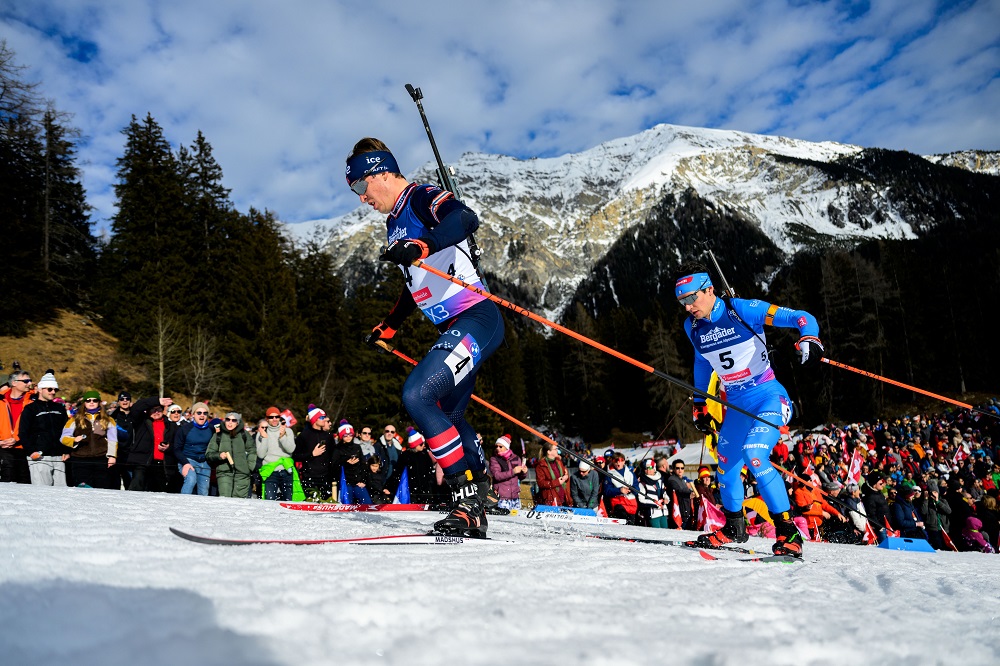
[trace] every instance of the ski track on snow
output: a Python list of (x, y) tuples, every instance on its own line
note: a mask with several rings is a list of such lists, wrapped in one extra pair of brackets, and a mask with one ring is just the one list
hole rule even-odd
[[(439, 546), (207, 546), (184, 541), (168, 533), (168, 525), (205, 536), (299, 538), (370, 536), (428, 528), (441, 514), (311, 514), (286, 510), (271, 502), (0, 484), (0, 654), (5, 664), (318, 664), (649, 664), (992, 664), (1000, 661), (1000, 557), (968, 553), (902, 553), (867, 547), (806, 543), (804, 565), (766, 565), (728, 561), (707, 562), (690, 549), (583, 539), (586, 532), (678, 539), (694, 533), (615, 526), (549, 525), (491, 518), (491, 535), (518, 542), (471, 548)], [(770, 542), (751, 538), (749, 547), (768, 552)]]

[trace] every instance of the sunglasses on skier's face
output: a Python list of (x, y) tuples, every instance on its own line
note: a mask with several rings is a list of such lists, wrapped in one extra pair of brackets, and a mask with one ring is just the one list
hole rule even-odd
[(700, 289), (677, 300), (684, 307), (694, 304), (698, 298), (700, 293), (701, 293), (705, 290)]
[(697, 299), (699, 294), (705, 291), (707, 281), (703, 281), (700, 287), (695, 291), (685, 296), (678, 298), (679, 303), (684, 307), (694, 304)]
[(373, 170), (377, 168), (382, 164), (378, 162), (364, 172), (362, 174), (359, 179), (350, 184), (349, 186), (352, 191), (359, 196), (363, 196), (367, 191), (368, 184), (367, 177), (373, 174)]

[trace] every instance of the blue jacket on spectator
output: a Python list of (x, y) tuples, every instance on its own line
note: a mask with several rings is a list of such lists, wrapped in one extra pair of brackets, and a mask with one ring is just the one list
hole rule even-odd
[(927, 538), (926, 531), (915, 523), (924, 521), (919, 512), (912, 503), (912, 491), (901, 489), (897, 500), (891, 507), (891, 520), (894, 528), (900, 532), (901, 536), (909, 538)]
[(180, 465), (188, 464), (189, 459), (203, 463), (206, 459), (206, 450), (215, 432), (215, 426), (221, 423), (218, 418), (206, 421), (205, 426), (199, 426), (193, 421), (185, 423), (177, 434), (174, 449), (175, 456)]

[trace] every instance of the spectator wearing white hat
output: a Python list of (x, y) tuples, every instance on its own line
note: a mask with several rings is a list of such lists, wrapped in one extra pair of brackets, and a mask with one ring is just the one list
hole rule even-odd
[(521, 459), (511, 449), (511, 435), (505, 433), (495, 441), (495, 452), (489, 462), (489, 471), (493, 481), (493, 489), (499, 498), (498, 509), (512, 510), (521, 508), (520, 495), (520, 483), (527, 475), (527, 467)]
[(593, 471), (593, 467), (589, 462), (581, 461), (577, 469), (571, 474), (570, 483), (572, 501), (575, 507), (596, 509), (599, 501), (602, 483), (598, 473)]
[(64, 404), (54, 401), (58, 384), (52, 371), (48, 371), (37, 384), (36, 400), (26, 405), (22, 411), (19, 432), (19, 440), (27, 456), (31, 482), (33, 485), (66, 486), (66, 467), (65, 462), (69, 457), (68, 449), (59, 441), (68, 417)]

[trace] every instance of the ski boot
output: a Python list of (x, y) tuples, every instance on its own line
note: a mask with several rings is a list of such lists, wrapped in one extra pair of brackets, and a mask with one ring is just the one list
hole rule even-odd
[(500, 498), (496, 493), (492, 486), (492, 482), (488, 475), (484, 472), (478, 473), (471, 473), (472, 481), (477, 485), (477, 494), (484, 506), (484, 510), (486, 514), (495, 515), (509, 515), (511, 510), (499, 507)]
[(487, 524), (485, 509), (485, 503), (479, 496), (479, 484), (471, 479), (467, 472), (445, 477), (446, 481), (452, 490), (453, 502), (453, 507), (449, 515), (435, 523), (433, 527), (433, 533), (452, 536), (460, 536), (476, 538), (486, 538)]
[(802, 558), (802, 553), (803, 539), (787, 511), (775, 516), (776, 543), (772, 547), (772, 552), (776, 555), (784, 555), (798, 558)]
[(693, 541), (685, 542), (689, 546), (708, 549), (718, 549), (728, 543), (745, 543), (748, 539), (743, 510), (732, 512), (725, 509), (726, 523), (724, 527), (711, 533), (703, 534)]

